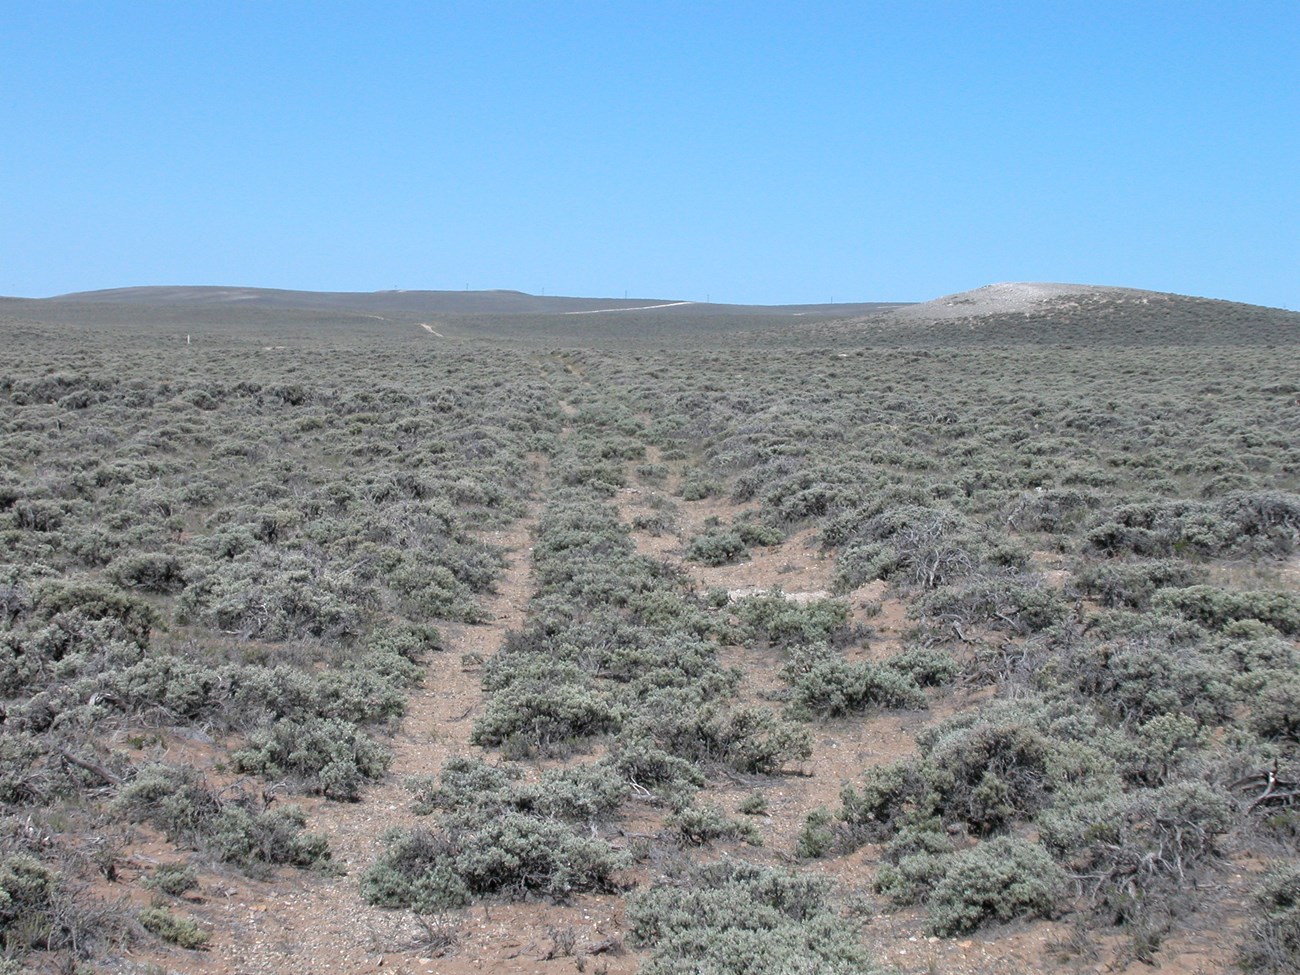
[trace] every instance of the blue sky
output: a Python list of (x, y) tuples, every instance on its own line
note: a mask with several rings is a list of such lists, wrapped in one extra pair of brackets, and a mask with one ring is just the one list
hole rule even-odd
[(0, 294), (29, 296), (142, 284), (218, 284), (332, 290), (511, 288), (538, 293), (773, 303), (866, 300), (921, 300), (1001, 280), (1046, 280), (1125, 285), (1300, 308), (1300, 4), (1293, 2), (882, 2), (834, 3), (586, 2), (344, 3), (0, 1)]

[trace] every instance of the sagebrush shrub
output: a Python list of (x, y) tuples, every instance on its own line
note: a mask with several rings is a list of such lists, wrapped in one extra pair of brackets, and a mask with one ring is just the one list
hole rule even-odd
[(751, 823), (730, 819), (720, 808), (710, 805), (699, 806), (690, 805), (671, 814), (664, 823), (671, 834), (681, 845), (689, 847), (704, 846), (715, 840), (743, 840), (751, 845), (761, 845), (757, 830)]
[(1055, 742), (1041, 732), (1027, 717), (1007, 712), (994, 712), (941, 726), (921, 742), (927, 787), (935, 795), (944, 816), (960, 821), (982, 835), (1002, 830), (1016, 820), (1035, 813), (1044, 806), (1054, 784), (1051, 769)]
[(61, 875), (30, 856), (12, 855), (0, 860), (0, 923), (0, 943), (7, 952), (28, 948), (50, 946), (51, 939), (57, 939), (54, 912), (62, 881)]
[(304, 832), (306, 817), (297, 806), (269, 807), (267, 803), (241, 790), (214, 793), (193, 767), (152, 764), (138, 769), (134, 778), (120, 788), (109, 808), (135, 822), (149, 822), (164, 833), (171, 842), (204, 851), (222, 862), (234, 863), (253, 875), (265, 873), (269, 866), (281, 864), (309, 867), (325, 864), (331, 856), (325, 837)]
[(924, 900), (935, 888), (950, 865), (954, 851), (952, 842), (939, 819), (912, 817), (902, 823), (883, 851), (883, 862), (878, 869), (873, 885), (873, 889), (897, 905), (913, 904)]
[(390, 751), (351, 722), (338, 719), (313, 717), (302, 721), (285, 720), (250, 735), (247, 746), (231, 756), (237, 768), (271, 777), (284, 777), (304, 789), (332, 799), (354, 801), (359, 798), (362, 785), (381, 777), (391, 758)]
[(692, 539), (687, 549), (686, 558), (691, 561), (710, 566), (719, 566), (738, 561), (748, 555), (748, 547), (738, 532), (733, 529), (712, 529)]
[(207, 947), (211, 937), (197, 925), (194, 920), (177, 916), (163, 906), (152, 906), (139, 911), (138, 918), (141, 926), (164, 941), (189, 950), (197, 950)]
[(142, 881), (147, 887), (172, 896), (179, 896), (191, 890), (198, 888), (199, 884), (197, 873), (192, 867), (186, 864), (172, 863), (174, 864), (160, 864), (153, 873)]
[(1300, 868), (1293, 864), (1278, 864), (1266, 875), (1255, 895), (1258, 914), (1244, 940), (1239, 961), (1244, 971), (1282, 975), (1300, 969)]
[(794, 975), (859, 975), (874, 969), (855, 931), (830, 909), (830, 883), (818, 878), (730, 861), (694, 868), (681, 878), (670, 878), (630, 898), (627, 913), (632, 942), (651, 949), (651, 957), (642, 969), (648, 975), (684, 975), (702, 972), (732, 975), (777, 971)]
[(1030, 576), (1012, 578), (996, 577), (977, 577), (930, 591), (915, 604), (914, 612), (921, 616), (962, 624), (976, 624), (1021, 635), (1046, 630), (1065, 619), (1068, 611), (1061, 593)]
[(1204, 569), (1179, 559), (1161, 559), (1129, 563), (1117, 562), (1099, 562), (1086, 564), (1076, 573), (1076, 580), (1083, 591), (1096, 597), (1101, 604), (1108, 607), (1122, 606), (1140, 609), (1149, 607), (1152, 596), (1160, 589), (1191, 586), (1204, 580), (1206, 573)]
[(952, 936), (970, 932), (990, 921), (1008, 921), (1021, 917), (1051, 916), (1064, 889), (1066, 876), (1042, 847), (1011, 837), (997, 837), (955, 854), (949, 860), (927, 900), (928, 929), (939, 935)]
[(1199, 867), (1218, 856), (1217, 840), (1233, 823), (1232, 805), (1226, 797), (1198, 781), (1180, 781), (1152, 789), (1139, 789), (1116, 795), (1063, 794), (1061, 802), (1038, 818), (1043, 844), (1075, 872), (1092, 878), (1088, 885), (1097, 908), (1110, 916), (1113, 923), (1142, 921), (1141, 914), (1186, 884)]
[(1288, 635), (1300, 633), (1300, 598), (1293, 593), (1278, 591), (1234, 591), (1206, 585), (1176, 589), (1162, 589), (1152, 599), (1154, 609), (1177, 612), (1203, 625), (1217, 629), (1236, 621), (1258, 620)]
[(816, 662), (792, 681), (792, 705), (796, 713), (833, 717), (862, 712), (872, 707), (920, 710), (927, 706), (925, 695), (911, 677), (889, 667), (866, 662), (851, 663), (838, 657)]
[(440, 836), (423, 831), (392, 834), (387, 840), (387, 850), (362, 879), (362, 893), (370, 902), (388, 906), (443, 909), (467, 902), (471, 896), (501, 895), (516, 898), (539, 893), (561, 902), (573, 894), (588, 891), (614, 892), (619, 886), (615, 875), (628, 864), (624, 856), (602, 840), (579, 834), (565, 824), (511, 811), (472, 821), (461, 820)]

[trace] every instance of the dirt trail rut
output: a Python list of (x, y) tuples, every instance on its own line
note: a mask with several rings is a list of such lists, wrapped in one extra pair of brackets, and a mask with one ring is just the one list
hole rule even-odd
[[(442, 957), (428, 943), (428, 931), (410, 912), (379, 909), (362, 902), (358, 879), (383, 849), (383, 836), (389, 829), (436, 824), (411, 812), (411, 795), (405, 784), (411, 776), (434, 775), (454, 756), (482, 751), (468, 742), (474, 718), (483, 704), (480, 669), (472, 663), (495, 654), (510, 630), (521, 628), (531, 591), (531, 547), (537, 504), (525, 519), (484, 538), (504, 550), (508, 563), (494, 590), (483, 602), (491, 621), (482, 625), (443, 624), (446, 651), (432, 656), (423, 685), (412, 692), (399, 729), (389, 743), (393, 756), (388, 774), (352, 804), (292, 797), (308, 814), (308, 829), (328, 837), (338, 875), (280, 870), (269, 881), (252, 880), (232, 871), (205, 885), (186, 910), (215, 935), (208, 951), (200, 953), (154, 948), (128, 952), (128, 962), (142, 971), (155, 964), (168, 971), (209, 975), (334, 975), (338, 973), (533, 972), (572, 970), (574, 958), (545, 958), (555, 952), (550, 930), (575, 929), (577, 946), (599, 943), (618, 928), (617, 905), (581, 899), (565, 907), (541, 904), (494, 904), (448, 919), (457, 944)], [(610, 972), (633, 969), (631, 958), (611, 959)], [(536, 457), (538, 482), (546, 482), (545, 460)]]
[[(450, 625), (443, 628), (448, 649), (430, 658), (425, 683), (410, 696), (400, 729), (390, 743), (394, 759), (385, 780), (367, 789), (359, 802), (347, 804), (316, 800), (304, 802), (311, 830), (328, 836), (335, 863), (346, 873), (338, 877), (283, 872), (267, 883), (237, 882), (226, 900), (212, 904), (207, 913), (219, 933), (203, 963), (186, 970), (226, 973), (400, 972), (447, 971), (447, 966), (422, 963), (431, 953), (414, 946), (424, 931), (408, 912), (382, 910), (362, 903), (358, 878), (383, 849), (382, 836), (390, 828), (416, 826), (421, 820), (410, 812), (410, 794), (404, 783), (411, 776), (436, 774), (449, 758), (477, 749), (469, 744), (470, 728), (482, 700), (478, 670), (462, 663), (462, 654), (493, 654), (511, 628), (519, 626), (530, 592), (529, 547), (534, 520), (530, 517), (485, 539), (505, 549), (509, 562), (493, 594), (483, 601), (492, 621), (482, 625)], [(173, 957), (167, 967), (179, 967)]]
[[(383, 781), (365, 790), (359, 802), (349, 804), (294, 798), (308, 813), (308, 829), (328, 837), (338, 875), (282, 870), (265, 882), (232, 873), (208, 885), (186, 907), (215, 936), (207, 952), (155, 949), (129, 955), (137, 971), (158, 970), (205, 975), (338, 975), (342, 973), (518, 973), (574, 971), (577, 953), (621, 941), (622, 911), (618, 897), (579, 897), (564, 906), (545, 903), (491, 903), (442, 919), (427, 919), (435, 925), (444, 921), (454, 940), (449, 950), (429, 942), (430, 929), (408, 911), (375, 908), (362, 902), (359, 878), (383, 850), (383, 834), (395, 828), (436, 827), (434, 818), (414, 816), (406, 781), (413, 776), (436, 775), (452, 756), (484, 753), (469, 741), (474, 718), (484, 703), (479, 662), (497, 652), (510, 631), (522, 628), (532, 590), (530, 545), (548, 480), (547, 459), (534, 455), (539, 496), (526, 518), (484, 538), (504, 550), (508, 563), (492, 594), (482, 600), (491, 621), (482, 625), (442, 624), (447, 651), (432, 656), (424, 683), (411, 694), (399, 730), (389, 743), (393, 760)], [(637, 959), (621, 952), (591, 959), (593, 969), (619, 974), (636, 970)], [(578, 412), (565, 402), (566, 416)]]

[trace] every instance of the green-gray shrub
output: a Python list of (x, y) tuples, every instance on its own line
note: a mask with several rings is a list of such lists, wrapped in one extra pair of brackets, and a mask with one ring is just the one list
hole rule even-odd
[(1253, 699), (1250, 726), (1255, 733), (1267, 739), (1300, 744), (1300, 677), (1293, 674), (1279, 674), (1276, 678), (1261, 689)]
[(669, 877), (630, 899), (627, 912), (632, 942), (650, 949), (652, 954), (641, 970), (647, 975), (756, 975), (763, 972), (790, 975), (862, 975), (874, 969), (854, 929), (831, 911), (828, 880), (729, 861), (694, 868), (681, 877)]
[(751, 845), (761, 845), (758, 832), (752, 824), (731, 819), (720, 808), (710, 805), (699, 806), (689, 805), (670, 814), (665, 823), (667, 830), (680, 845), (690, 847), (707, 845), (715, 840), (744, 841)]
[(1051, 917), (1065, 886), (1065, 875), (1041, 846), (1012, 837), (997, 837), (951, 856), (927, 901), (927, 926), (933, 933), (943, 936), (953, 936), (970, 932), (991, 921), (1008, 921), (1023, 917)]
[(1117, 794), (1063, 793), (1056, 805), (1038, 818), (1043, 844), (1076, 874), (1089, 876), (1094, 903), (1112, 922), (1140, 926), (1146, 922), (1142, 915), (1189, 883), (1199, 867), (1217, 856), (1217, 839), (1233, 825), (1232, 805), (1226, 797), (1197, 781), (1182, 781), (1159, 787)]
[(386, 851), (362, 879), (363, 894), (371, 903), (420, 909), (431, 904), (440, 909), (466, 902), (470, 896), (502, 895), (517, 898), (536, 893), (561, 901), (576, 893), (587, 891), (614, 892), (619, 886), (615, 876), (626, 864), (625, 858), (602, 840), (580, 835), (564, 824), (514, 811), (483, 819), (472, 826), (456, 824), (441, 836), (419, 831), (389, 835)]
[(306, 817), (297, 806), (268, 808), (266, 803), (241, 790), (214, 793), (193, 767), (152, 764), (138, 768), (135, 777), (121, 787), (108, 808), (136, 822), (149, 822), (164, 833), (171, 842), (202, 850), (219, 860), (235, 864), (252, 874), (265, 873), (268, 867), (281, 863), (308, 868), (326, 863), (331, 857), (325, 837), (304, 832)]
[(735, 603), (734, 613), (759, 637), (774, 646), (787, 647), (796, 644), (815, 644), (834, 640), (846, 634), (850, 615), (848, 605), (841, 600), (821, 599), (798, 605), (777, 592), (741, 599)]
[(953, 844), (940, 820), (918, 816), (909, 818), (902, 823), (882, 852), (883, 863), (879, 867), (873, 885), (875, 891), (887, 897), (894, 905), (908, 905), (923, 901), (934, 889), (950, 865), (954, 851)]
[(192, 919), (176, 916), (164, 907), (155, 905), (141, 910), (137, 916), (142, 927), (167, 942), (189, 950), (200, 950), (207, 947), (211, 937)]
[(1253, 921), (1241, 949), (1239, 962), (1244, 971), (1266, 975), (1283, 975), (1300, 969), (1300, 866), (1293, 864), (1277, 864), (1265, 877), (1254, 896), (1259, 914)]
[(915, 645), (908, 647), (883, 661), (883, 666), (909, 678), (922, 687), (936, 687), (951, 683), (961, 672), (961, 666), (948, 650), (936, 646)]
[(34, 947), (53, 947), (61, 940), (55, 924), (54, 914), (62, 883), (62, 876), (30, 856), (18, 854), (4, 857), (0, 862), (0, 945), (8, 952)]
[(960, 821), (982, 835), (1000, 831), (1018, 819), (1032, 815), (1045, 805), (1054, 784), (1051, 766), (1056, 743), (1038, 729), (1028, 716), (1009, 710), (993, 710), (957, 718), (925, 733), (919, 742), (925, 759), (924, 774), (928, 790), (936, 796), (942, 816)]
[(1094, 596), (1103, 606), (1142, 609), (1149, 607), (1153, 595), (1160, 589), (1191, 586), (1204, 580), (1206, 573), (1204, 569), (1179, 559), (1162, 559), (1128, 563), (1120, 562), (1097, 562), (1084, 565), (1076, 574), (1075, 579), (1084, 592)]
[(238, 769), (273, 777), (284, 777), (305, 790), (336, 800), (354, 801), (359, 798), (362, 785), (381, 777), (391, 758), (389, 751), (352, 723), (338, 719), (312, 717), (302, 721), (286, 720), (250, 735), (248, 746), (233, 753), (232, 759)]
[(160, 864), (152, 874), (143, 879), (142, 883), (149, 888), (173, 896), (179, 896), (198, 887), (199, 883), (196, 871), (187, 864)]
[(852, 663), (836, 657), (818, 661), (793, 680), (791, 691), (792, 708), (796, 714), (835, 717), (862, 712), (872, 707), (919, 710), (927, 706), (925, 695), (913, 679), (894, 669), (869, 662)]
[(1153, 608), (1159, 611), (1173, 611), (1210, 628), (1219, 629), (1232, 622), (1258, 620), (1288, 635), (1300, 633), (1300, 598), (1293, 593), (1278, 591), (1235, 591), (1206, 585), (1160, 590), (1152, 599)]
[(738, 532), (733, 529), (715, 528), (694, 537), (687, 548), (685, 557), (690, 561), (710, 566), (719, 566), (736, 562), (748, 555), (748, 547)]
[(913, 612), (921, 616), (965, 624), (976, 624), (1021, 635), (1047, 630), (1067, 617), (1068, 609), (1060, 592), (1030, 576), (1016, 578), (1002, 577), (979, 577), (936, 589), (928, 593), (915, 604)]

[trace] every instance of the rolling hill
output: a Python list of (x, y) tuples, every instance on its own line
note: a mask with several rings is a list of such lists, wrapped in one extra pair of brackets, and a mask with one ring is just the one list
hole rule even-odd
[(591, 298), (533, 295), (518, 291), (439, 291), (317, 292), (235, 287), (137, 287), (68, 294), (42, 299), (0, 298), (0, 323), (108, 328), (144, 339), (156, 339), (161, 331), (232, 341), (287, 342), (330, 342), (360, 338), (415, 340), (422, 338), (479, 339), (559, 346), (585, 345), (663, 347), (715, 342), (721, 334), (743, 344), (911, 347), (937, 343), (964, 346), (973, 344), (1264, 345), (1293, 341), (1300, 328), (1300, 312), (1184, 295), (1105, 286), (1050, 283), (999, 283), (918, 303), (870, 302), (805, 305), (743, 305), (695, 302), (670, 298)]

